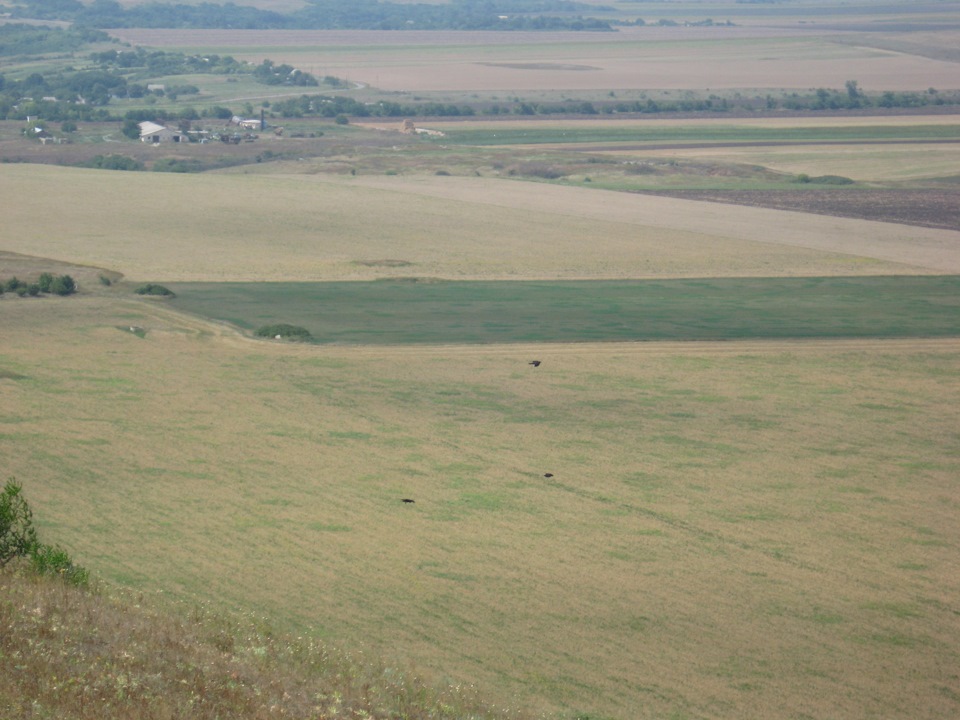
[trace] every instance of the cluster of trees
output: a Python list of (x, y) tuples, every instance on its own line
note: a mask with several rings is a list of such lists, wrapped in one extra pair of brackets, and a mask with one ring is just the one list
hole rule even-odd
[(156, 2), (125, 6), (114, 0), (95, 0), (89, 4), (74, 0), (21, 0), (11, 13), (15, 17), (68, 20), (79, 27), (100, 28), (128, 27), (166, 28), (309, 29), (391, 29), (606, 30), (612, 29), (608, 21), (573, 14), (581, 12), (605, 12), (612, 8), (568, 0), (454, 0), (450, 4), (406, 3), (378, 0), (355, 0), (347, 4), (339, 0), (308, 0), (306, 7), (289, 13), (282, 13), (231, 3), (171, 4)]
[(843, 90), (820, 88), (812, 95), (792, 94), (779, 103), (783, 108), (793, 110), (818, 110), (855, 109), (873, 107), (891, 108), (904, 107), (920, 107), (934, 105), (957, 104), (960, 99), (955, 94), (945, 95), (933, 88), (923, 92), (900, 92), (886, 91), (877, 96), (869, 96), (864, 93), (856, 80), (848, 80)]
[(253, 70), (253, 76), (258, 82), (269, 85), (308, 86), (315, 86), (319, 84), (317, 80), (312, 74), (301, 71), (287, 64), (275, 65), (273, 61), (266, 59)]
[(251, 72), (249, 64), (238, 61), (231, 56), (210, 55), (188, 55), (183, 53), (136, 48), (129, 50), (109, 50), (91, 53), (89, 59), (102, 67), (123, 71), (133, 79), (184, 74), (238, 74)]
[(13, 23), (0, 25), (0, 57), (46, 53), (62, 53), (75, 51), (90, 43), (109, 41), (109, 36), (102, 31), (91, 29), (65, 29), (57, 27)]
[(77, 291), (76, 283), (70, 275), (54, 275), (48, 272), (43, 272), (36, 283), (28, 283), (13, 277), (0, 284), (0, 295), (8, 292), (16, 294), (21, 297), (29, 296), (34, 297), (38, 296), (42, 293), (64, 296), (72, 294)]
[(39, 574), (58, 575), (68, 582), (81, 587), (87, 586), (89, 582), (89, 574), (87, 570), (73, 563), (66, 551), (59, 547), (40, 543), (32, 519), (32, 511), (22, 494), (22, 486), (11, 479), (5, 485), (0, 495), (0, 569), (17, 558), (26, 558), (33, 570)]

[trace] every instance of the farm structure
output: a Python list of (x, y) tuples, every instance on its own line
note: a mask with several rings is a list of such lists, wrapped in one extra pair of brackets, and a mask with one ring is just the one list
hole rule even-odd
[(188, 142), (187, 136), (183, 133), (149, 121), (146, 121), (139, 124), (141, 142), (153, 144), (159, 144), (165, 142)]
[(233, 116), (230, 121), (230, 123), (244, 129), (251, 130), (261, 130), (266, 129), (266, 124), (263, 112), (261, 112), (260, 118), (243, 118), (239, 116)]

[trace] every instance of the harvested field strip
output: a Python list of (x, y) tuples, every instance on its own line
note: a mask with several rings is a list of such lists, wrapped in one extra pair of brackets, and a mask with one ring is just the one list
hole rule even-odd
[(803, 188), (795, 190), (706, 190), (640, 191), (649, 194), (693, 200), (733, 204), (887, 222), (926, 227), (960, 230), (960, 191), (951, 189), (894, 190), (870, 189), (828, 190)]
[(470, 145), (496, 145), (621, 142), (642, 143), (695, 143), (700, 146), (719, 143), (767, 143), (840, 142), (845, 144), (867, 142), (921, 140), (942, 142), (960, 140), (960, 125), (913, 125), (885, 126), (877, 125), (818, 127), (746, 127), (732, 124), (715, 126), (637, 127), (550, 127), (467, 129), (447, 128), (443, 142)]
[(654, 281), (472, 282), (418, 281), (414, 279), (360, 283), (203, 283), (170, 285), (177, 292), (174, 307), (250, 329), (277, 323), (292, 323), (309, 329), (316, 342), (358, 344), (585, 342), (664, 340), (714, 340), (759, 338), (892, 337), (947, 337), (960, 335), (960, 277), (954, 276), (858, 278), (720, 279)]

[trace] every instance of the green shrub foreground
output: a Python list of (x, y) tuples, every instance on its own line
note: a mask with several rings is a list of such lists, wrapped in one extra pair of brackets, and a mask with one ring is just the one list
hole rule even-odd
[(30, 566), (36, 574), (59, 576), (69, 583), (81, 587), (87, 587), (89, 580), (89, 574), (87, 570), (73, 563), (67, 552), (58, 546), (53, 546), (40, 543), (33, 525), (32, 511), (22, 495), (22, 486), (12, 480), (8, 480), (0, 494), (0, 569), (17, 558), (26, 558)]

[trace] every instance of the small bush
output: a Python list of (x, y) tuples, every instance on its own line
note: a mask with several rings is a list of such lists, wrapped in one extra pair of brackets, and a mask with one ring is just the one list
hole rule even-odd
[(32, 524), (32, 512), (22, 495), (22, 486), (11, 479), (5, 485), (0, 495), (0, 568), (16, 557), (23, 557), (29, 555), (38, 544), (36, 533)]
[(145, 167), (143, 163), (131, 157), (114, 154), (108, 155), (98, 155), (83, 165), (92, 168), (125, 171), (142, 171)]
[(112, 285), (112, 282), (110, 278), (102, 274), (101, 273), (98, 277), (101, 284), (108, 287)]
[(62, 296), (70, 295), (76, 292), (76, 284), (70, 275), (62, 275), (60, 276), (56, 276), (51, 282), (49, 288), (49, 293)]
[(58, 546), (53, 546), (42, 544), (37, 544), (29, 556), (32, 569), (39, 575), (59, 576), (69, 583), (79, 587), (86, 587), (89, 583), (89, 573), (86, 569), (74, 564), (67, 552)]
[(192, 160), (183, 160), (171, 158), (164, 158), (156, 161), (153, 166), (153, 171), (158, 172), (187, 173), (191, 173), (200, 172), (202, 168), (199, 162)]
[(25, 290), (25, 294), (32, 297), (36, 297), (40, 294), (41, 290), (39, 284), (36, 283), (26, 286)]
[(305, 341), (310, 339), (311, 335), (309, 331), (302, 327), (288, 324), (275, 324), (261, 327), (254, 332), (255, 336), (259, 337), (279, 339)]
[(135, 290), (136, 294), (141, 295), (172, 297), (176, 295), (169, 289), (162, 285), (149, 283), (141, 286)]
[(832, 185), (845, 185), (854, 184), (855, 181), (848, 177), (833, 175), (826, 175), (822, 176), (817, 176), (810, 179), (810, 183)]
[(21, 286), (21, 282), (18, 278), (14, 276), (6, 281), (3, 286), (7, 292), (14, 292)]
[(48, 293), (50, 292), (50, 289), (54, 279), (54, 275), (48, 272), (43, 272), (40, 276), (37, 283), (40, 288), (41, 292)]

